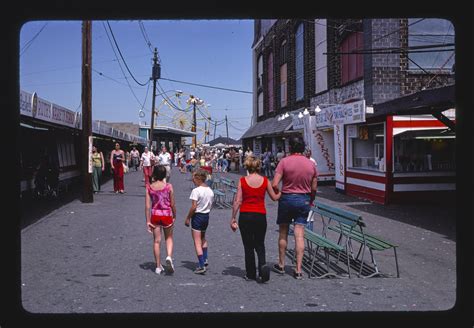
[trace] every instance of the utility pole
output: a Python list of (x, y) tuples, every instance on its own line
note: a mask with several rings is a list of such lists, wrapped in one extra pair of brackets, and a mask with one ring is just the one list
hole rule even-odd
[(152, 75), (151, 79), (153, 80), (153, 91), (152, 104), (151, 121), (149, 139), (149, 150), (151, 151), (152, 147), (154, 130), (155, 113), (155, 109), (156, 87), (156, 82), (158, 78), (159, 80), (161, 73), (161, 69), (160, 65), (157, 61), (157, 48), (155, 47), (154, 51), (153, 64), (152, 71)]
[(228, 122), (227, 115), (225, 116), (226, 124), (226, 132), (227, 136), (226, 145), (228, 145), (229, 136), (228, 131)]
[(217, 121), (215, 122), (214, 133), (214, 141), (216, 137), (216, 133)]
[(192, 131), (195, 132), (195, 135), (193, 137), (193, 147), (195, 150), (197, 145), (196, 142), (196, 110), (196, 99), (194, 99), (193, 104), (193, 126)]
[(83, 179), (82, 200), (83, 203), (93, 203), (92, 177), (91, 154), (92, 148), (92, 113), (91, 108), (92, 104), (91, 71), (92, 67), (91, 50), (91, 34), (92, 26), (91, 21), (82, 21), (82, 89), (81, 93), (82, 109), (82, 137), (82, 175)]
[(204, 135), (205, 133), (204, 139), (204, 143), (207, 143), (207, 122), (205, 122), (205, 128)]

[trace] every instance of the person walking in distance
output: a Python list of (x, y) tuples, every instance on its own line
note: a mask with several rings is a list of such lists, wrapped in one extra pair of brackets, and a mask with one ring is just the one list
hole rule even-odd
[[(160, 274), (164, 271), (170, 274), (174, 273), (174, 267), (172, 258), (173, 246), (173, 228), (176, 217), (176, 210), (173, 186), (165, 181), (166, 173), (166, 168), (162, 165), (156, 165), (153, 169), (150, 179), (150, 183), (146, 188), (145, 213), (148, 232), (153, 233), (154, 239), (153, 250), (156, 263), (155, 273)], [(165, 268), (161, 265), (160, 254), (161, 235), (162, 237), (161, 229), (164, 233), (167, 253)]]
[(130, 152), (131, 156), (131, 167), (134, 167), (135, 169), (135, 171), (137, 171), (139, 166), (140, 160), (140, 154), (136, 147), (133, 147), (132, 151)]
[(140, 165), (142, 168), (144, 176), (145, 186), (148, 186), (150, 182), (150, 177), (152, 172), (152, 168), (154, 165), (154, 160), (155, 156), (152, 152), (148, 150), (148, 147), (145, 147), (143, 152), (141, 156)]
[(105, 163), (104, 158), (102, 153), (97, 150), (96, 146), (92, 146), (92, 161), (93, 171), (92, 178), (93, 192), (96, 193), (100, 191), (101, 183), (100, 183), (102, 172), (104, 171), (105, 167)]
[(161, 150), (162, 150), (160, 154), (158, 156), (158, 163), (166, 168), (167, 173), (166, 174), (166, 181), (169, 181), (170, 179), (171, 165), (171, 155), (168, 151), (167, 153), (167, 149), (164, 145)]
[(206, 230), (208, 226), (209, 218), (209, 214), (212, 208), (214, 198), (214, 194), (211, 188), (205, 183), (207, 176), (207, 170), (199, 169), (193, 173), (193, 181), (196, 186), (192, 191), (190, 197), (192, 204), (185, 221), (185, 225), (189, 227), (191, 222), (192, 233), (196, 254), (198, 258), (199, 265), (193, 272), (197, 274), (205, 274), (208, 263), (208, 242), (206, 236)]
[(125, 155), (124, 151), (120, 149), (120, 144), (115, 142), (115, 149), (111, 152), (110, 159), (111, 167), (113, 171), (114, 185), (114, 189), (115, 193), (124, 193), (124, 169)]
[(279, 251), (279, 259), (278, 264), (275, 264), (273, 270), (280, 274), (285, 274), (284, 267), (285, 254), (287, 246), (288, 232), (290, 223), (294, 222), (295, 227), (294, 232), (296, 251), (296, 267), (293, 274), (296, 279), (302, 279), (302, 264), (304, 249), (304, 230), (307, 223), (307, 219), (310, 209), (310, 205), (314, 200), (316, 194), (317, 184), (317, 171), (315, 165), (307, 158), (303, 154), (305, 147), (304, 142), (301, 138), (295, 137), (290, 139), (290, 156), (281, 159), (275, 171), (275, 176), (272, 182), (272, 187), (276, 192), (278, 189), (278, 183), (282, 182), (281, 196), (279, 200), (277, 223), (279, 226), (279, 239), (278, 243)]
[(236, 229), (236, 215), (240, 208), (239, 225), (245, 253), (245, 265), (246, 271), (245, 280), (257, 280), (257, 268), (255, 264), (255, 253), (257, 254), (258, 264), (258, 282), (265, 282), (269, 280), (270, 276), (270, 268), (266, 265), (265, 246), (265, 238), (267, 226), (265, 202), (265, 196), (267, 192), (271, 199), (275, 201), (279, 199), (281, 193), (276, 194), (273, 190), (270, 182), (266, 176), (262, 176), (258, 173), (261, 168), (261, 161), (253, 156), (247, 156), (244, 165), (250, 175), (241, 177), (238, 184), (236, 197), (234, 201), (232, 216), (230, 224), (232, 230)]

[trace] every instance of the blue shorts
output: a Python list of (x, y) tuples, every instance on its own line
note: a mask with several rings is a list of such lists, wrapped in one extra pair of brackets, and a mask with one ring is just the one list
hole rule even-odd
[(310, 209), (310, 194), (282, 194), (278, 204), (278, 211), (277, 224), (288, 224), (292, 223), (306, 225), (308, 216)]
[(209, 213), (196, 213), (192, 216), (191, 221), (191, 228), (194, 230), (198, 231), (205, 232), (208, 226), (209, 220)]

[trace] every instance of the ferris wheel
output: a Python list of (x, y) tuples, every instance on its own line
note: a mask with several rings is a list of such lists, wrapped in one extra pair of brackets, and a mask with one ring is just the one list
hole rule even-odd
[(162, 125), (174, 127), (186, 131), (192, 131), (193, 123), (193, 116), (194, 106), (196, 109), (196, 141), (198, 145), (204, 143), (206, 135), (209, 135), (209, 131), (211, 123), (211, 116), (206, 104), (198, 98), (180, 91), (177, 91), (172, 94), (165, 96), (156, 108), (156, 112), (154, 125), (158, 126)]

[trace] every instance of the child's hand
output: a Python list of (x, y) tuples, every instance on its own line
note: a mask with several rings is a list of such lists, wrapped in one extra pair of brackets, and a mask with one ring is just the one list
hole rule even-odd
[(189, 227), (190, 223), (190, 219), (188, 218), (186, 218), (185, 222), (185, 226), (188, 227)]
[(147, 228), (148, 232), (152, 233), (153, 231), (153, 230), (157, 227), (150, 222), (147, 222)]

